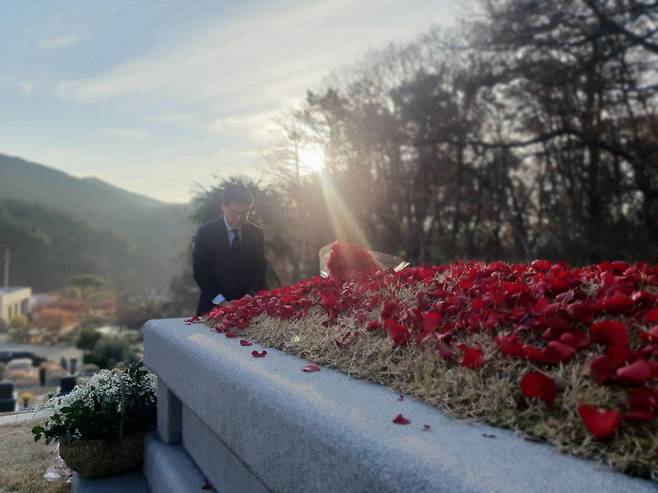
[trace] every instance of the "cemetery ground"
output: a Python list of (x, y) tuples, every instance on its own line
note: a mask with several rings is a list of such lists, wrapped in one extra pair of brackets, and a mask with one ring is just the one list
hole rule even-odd
[(66, 493), (70, 491), (69, 484), (48, 482), (42, 476), (52, 462), (55, 445), (46, 446), (41, 442), (35, 444), (31, 430), (35, 425), (35, 421), (25, 421), (20, 423), (0, 425), (0, 472), (0, 493)]

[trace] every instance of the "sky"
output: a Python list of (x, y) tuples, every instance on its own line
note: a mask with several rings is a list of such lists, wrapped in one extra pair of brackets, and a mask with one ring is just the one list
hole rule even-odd
[(199, 184), (211, 183), (218, 177), (239, 174), (267, 178), (262, 155), (271, 140), (275, 120), (288, 109), (302, 103), (307, 90), (321, 87), (322, 81), (334, 71), (357, 63), (370, 50), (413, 40), (434, 25), (451, 26), (459, 12), (459, 0), (112, 0), (0, 0), (0, 152), (44, 164), (80, 177), (93, 176), (123, 188), (169, 202), (186, 202)]

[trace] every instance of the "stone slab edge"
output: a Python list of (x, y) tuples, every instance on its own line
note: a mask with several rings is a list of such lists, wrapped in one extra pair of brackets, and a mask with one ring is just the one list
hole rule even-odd
[(192, 492), (217, 493), (215, 489), (202, 490), (206, 480), (204, 476), (182, 446), (164, 444), (153, 434), (145, 437), (144, 450), (144, 459), (143, 472), (151, 493), (188, 493)]
[[(526, 441), (509, 431), (450, 418), (434, 408), (407, 397), (399, 402), (398, 394), (385, 387), (358, 380), (327, 368), (317, 373), (305, 373), (300, 370), (307, 362), (289, 354), (256, 345), (242, 348), (237, 339), (228, 339), (203, 325), (185, 325), (181, 318), (148, 321), (144, 329), (145, 362), (167, 385), (249, 468), (267, 488), (273, 491), (328, 492), (359, 491), (404, 492), (549, 492), (572, 491), (599, 493), (605, 491), (656, 492), (656, 483), (623, 475), (599, 463), (561, 454), (548, 445)], [(410, 425), (395, 425), (391, 421), (399, 412), (412, 421)], [(268, 351), (266, 358), (253, 358), (250, 352), (255, 349)], [(430, 424), (429, 432), (422, 428)]]
[(146, 481), (141, 471), (133, 471), (114, 476), (96, 479), (88, 478), (82, 478), (76, 473), (73, 478), (72, 485), (72, 493), (149, 493)]

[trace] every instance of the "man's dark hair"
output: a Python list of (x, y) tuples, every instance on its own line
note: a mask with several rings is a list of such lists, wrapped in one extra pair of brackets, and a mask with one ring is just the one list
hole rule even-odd
[(221, 201), (223, 205), (227, 205), (231, 203), (235, 203), (243, 205), (251, 205), (254, 200), (253, 195), (249, 189), (245, 186), (240, 184), (227, 184), (224, 188)]

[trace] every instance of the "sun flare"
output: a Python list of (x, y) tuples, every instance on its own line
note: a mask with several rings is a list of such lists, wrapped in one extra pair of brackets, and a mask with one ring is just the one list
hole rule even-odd
[(326, 158), (324, 150), (321, 146), (314, 145), (312, 146), (305, 146), (299, 149), (298, 154), (299, 158), (300, 168), (303, 172), (310, 173), (319, 172), (323, 170), (325, 166), (325, 162)]

